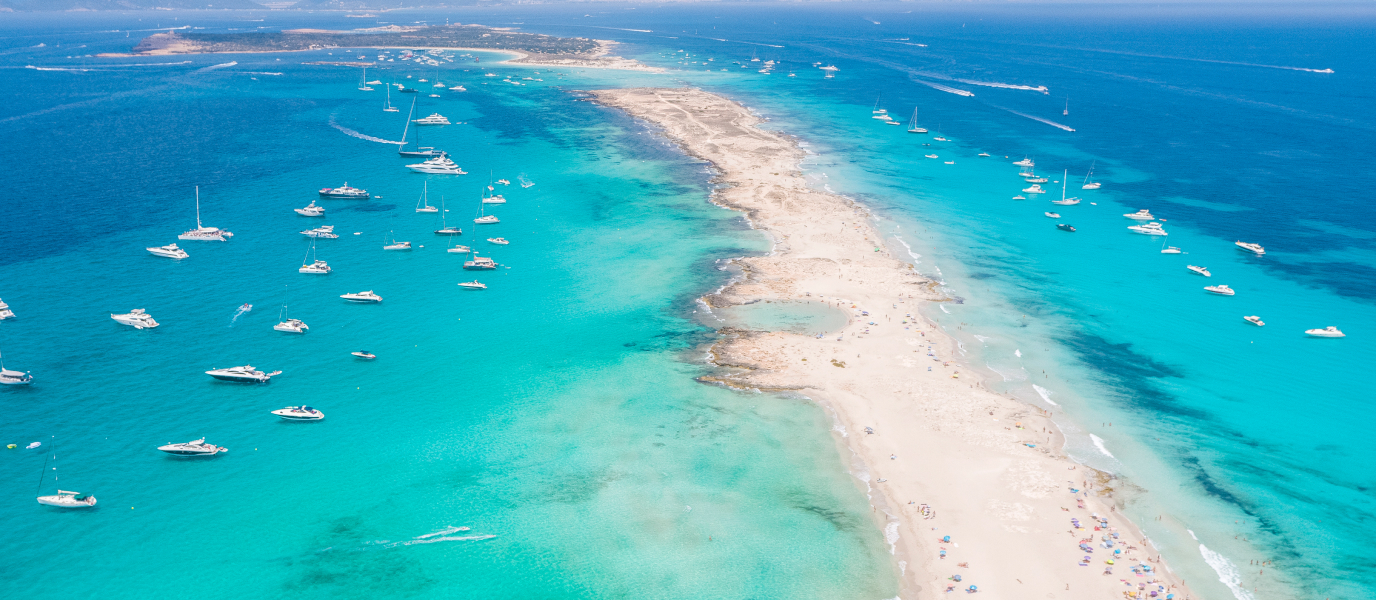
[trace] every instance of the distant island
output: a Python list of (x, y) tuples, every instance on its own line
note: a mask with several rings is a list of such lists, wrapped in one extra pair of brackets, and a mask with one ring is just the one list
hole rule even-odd
[(518, 55), (512, 62), (537, 65), (652, 70), (633, 60), (607, 55), (612, 42), (587, 38), (569, 38), (520, 32), (477, 25), (452, 24), (441, 26), (389, 26), (343, 31), (335, 30), (301, 29), (276, 32), (214, 33), (188, 33), (172, 31), (151, 35), (138, 43), (129, 53), (99, 55), (103, 57), (219, 53), (289, 52), (337, 48), (428, 48), (498, 50)]

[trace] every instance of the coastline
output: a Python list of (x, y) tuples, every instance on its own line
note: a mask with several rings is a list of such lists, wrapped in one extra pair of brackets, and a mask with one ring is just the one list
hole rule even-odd
[[(1116, 595), (1155, 580), (1182, 599), (1194, 596), (1151, 550), (1138, 528), (1117, 512), (1112, 476), (1074, 463), (1060, 450), (1065, 442), (1047, 412), (988, 391), (956, 360), (955, 341), (920, 314), (920, 307), (946, 300), (911, 265), (896, 258), (872, 225), (868, 210), (851, 199), (810, 189), (798, 168), (805, 154), (791, 138), (755, 127), (761, 120), (733, 101), (695, 89), (637, 89), (589, 90), (597, 102), (653, 124), (690, 155), (715, 165), (722, 187), (713, 193), (712, 202), (744, 213), (751, 226), (772, 238), (772, 253), (733, 260), (743, 274), (725, 288), (700, 299), (708, 309), (760, 301), (822, 302), (848, 313), (849, 324), (825, 337), (724, 328), (709, 354), (721, 373), (702, 380), (735, 388), (796, 392), (818, 403), (835, 418), (838, 442), (860, 466), (852, 473), (863, 485), (900, 575), (902, 598), (937, 598), (951, 586), (962, 591), (972, 585), (1000, 596), (1079, 597), (1099, 593)], [(1112, 546), (1104, 546), (1103, 536), (1119, 535)], [(1134, 570), (1140, 563), (1153, 572), (1139, 576)], [(1092, 514), (1108, 520), (1102, 531)]]

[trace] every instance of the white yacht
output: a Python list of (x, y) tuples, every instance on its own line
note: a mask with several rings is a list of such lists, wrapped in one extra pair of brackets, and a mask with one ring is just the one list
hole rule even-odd
[(1012, 200), (1026, 200), (1026, 197), (1021, 195), (1017, 195), (1012, 198)]
[(1, 300), (0, 301), (0, 320), (3, 320), (15, 317), (15, 314), (10, 310), (8, 305)]
[(465, 87), (461, 85), (455, 85), (457, 86), (450, 87), (449, 90), (452, 91), (457, 91), (462, 92), (467, 91)]
[(935, 159), (940, 157), (936, 154), (929, 154), (925, 155), (926, 158)]
[(471, 289), (478, 290), (485, 289), (488, 287), (486, 285), (476, 280), (470, 282), (462, 282), (458, 283), (459, 286), (467, 289)]
[(281, 373), (281, 371), (275, 371), (271, 373), (267, 373), (257, 370), (249, 364), (244, 366), (216, 369), (205, 372), (209, 375), (218, 380), (245, 383), (268, 383), (272, 377)]
[(500, 222), (496, 216), (490, 215), (483, 215), (478, 218), (474, 219), (474, 224), (495, 224)]
[(206, 227), (202, 225), (199, 212), (199, 189), (197, 185), (196, 190), (196, 200), (197, 228), (184, 232), (177, 237), (182, 240), (205, 241), (225, 241), (234, 235), (230, 232), (213, 227)]
[(350, 354), (360, 359), (367, 360), (374, 360), (376, 357), (376, 355), (365, 350), (352, 352)]
[(81, 508), (92, 507), (96, 505), (97, 499), (93, 496), (85, 495), (78, 492), (59, 490), (56, 495), (44, 496), (36, 497), (39, 504), (63, 508)]
[(1187, 269), (1200, 275), (1207, 277), (1211, 277), (1211, 273), (1207, 269), (1206, 267), (1200, 266), (1191, 265), (1187, 265)]
[(1129, 213), (1122, 215), (1129, 219), (1141, 221), (1151, 221), (1156, 218), (1150, 213), (1149, 209), (1141, 209), (1135, 213)]
[(417, 125), (449, 125), (450, 121), (445, 117), (436, 112), (429, 116), (411, 121)]
[(504, 240), (506, 239), (499, 237), (494, 238), (487, 238), (488, 242), (499, 245), (508, 245), (510, 241)]
[(1017, 166), (1026, 167), (1030, 168), (1035, 166), (1035, 162), (1030, 159), (1025, 157), (1023, 160), (1012, 163)]
[[(482, 198), (482, 204), (505, 204), (506, 200), (502, 194), (488, 194)], [(492, 186), (488, 186), (488, 190), (492, 190)]]
[(0, 384), (7, 385), (27, 385), (32, 383), (32, 377), (30, 373), (4, 369), (3, 356), (0, 354)]
[(1172, 246), (1167, 246), (1162, 249), (1160, 253), (1167, 254), (1181, 254), (1182, 252), (1180, 248)]
[(295, 212), (303, 216), (312, 217), (319, 217), (324, 216), (325, 210), (323, 207), (318, 206), (312, 201), (307, 207), (294, 209)]
[(397, 242), (393, 239), (393, 243), (388, 245), (384, 245), (383, 250), (406, 250), (408, 251), (412, 249), (411, 242), (407, 241)]
[(428, 181), (425, 181), (423, 188), (423, 193), (419, 200), (415, 209), (415, 212), (420, 213), (434, 213), (439, 211), (439, 209), (428, 204)]
[(190, 442), (169, 444), (159, 447), (158, 450), (165, 452), (174, 456), (185, 457), (212, 456), (224, 452), (228, 452), (227, 448), (205, 443), (205, 438), (201, 438)]
[(310, 328), (302, 320), (290, 318), (287, 312), (287, 306), (283, 305), (278, 318), (283, 320), (272, 328), (276, 331), (291, 333), (303, 333)]
[(1258, 326), (1264, 326), (1265, 324), (1259, 316), (1243, 316), (1244, 320)]
[(366, 291), (355, 293), (347, 293), (340, 296), (342, 298), (352, 302), (367, 303), (379, 303), (384, 299), (370, 290)]
[(978, 154), (978, 156), (983, 157), (988, 157), (992, 156), (988, 153), (986, 152), (982, 152)]
[(324, 413), (309, 406), (290, 406), (282, 409), (271, 411), (271, 413), (285, 420), (292, 421), (318, 421), (324, 419)]
[(1137, 233), (1148, 235), (1161, 236), (1169, 235), (1158, 222), (1149, 222), (1138, 225), (1129, 226), (1128, 229)]
[(1022, 190), (1021, 191), (1025, 193), (1038, 194), (1045, 193), (1045, 190), (1038, 184), (1034, 184), (1029, 187)]
[(471, 250), (468, 246), (460, 245), (452, 247), (447, 250), (448, 253), (455, 253), (466, 254), (471, 252)]
[(463, 268), (466, 270), (494, 270), (498, 266), (492, 258), (488, 257), (480, 257), (475, 254), (471, 260), (465, 262)]
[(1243, 250), (1251, 252), (1257, 255), (1264, 255), (1265, 251), (1263, 247), (1258, 244), (1239, 241), (1234, 242), (1236, 246)]
[(154, 328), (159, 326), (152, 316), (147, 314), (144, 309), (133, 309), (130, 313), (124, 314), (110, 314), (112, 319), (121, 324), (131, 326), (140, 329)]
[(1235, 295), (1235, 291), (1226, 285), (1221, 284), (1214, 286), (1208, 286), (1204, 288), (1207, 291), (1214, 294), (1227, 296), (1231, 296)]
[(319, 192), (320, 197), (343, 199), (368, 199), (369, 197), (367, 190), (350, 187), (346, 181), (344, 185), (338, 188), (322, 188)]
[(834, 72), (840, 69), (832, 65), (825, 66), (819, 67), (820, 70)]
[(332, 239), (336, 239), (340, 236), (332, 232), (335, 226), (325, 225), (320, 227), (300, 232), (303, 235), (308, 237)]
[(459, 166), (446, 156), (440, 156), (430, 159), (418, 164), (407, 165), (408, 168), (415, 172), (429, 174), (440, 174), (459, 175), (468, 174), (459, 167)]
[(1306, 330), (1305, 333), (1310, 336), (1316, 337), (1337, 338), (1345, 337), (1345, 334), (1333, 326), (1329, 326), (1323, 329), (1314, 329)]
[(1044, 212), (1044, 215), (1049, 218), (1058, 219), (1062, 216), (1057, 213), (1051, 212)]
[(1045, 183), (1049, 182), (1049, 179), (1044, 177), (1038, 176), (1034, 176), (1032, 177), (1026, 177), (1025, 180), (1028, 183)]
[(187, 252), (180, 248), (175, 243), (166, 246), (158, 247), (149, 247), (145, 249), (154, 255), (176, 259), (183, 259), (189, 256)]

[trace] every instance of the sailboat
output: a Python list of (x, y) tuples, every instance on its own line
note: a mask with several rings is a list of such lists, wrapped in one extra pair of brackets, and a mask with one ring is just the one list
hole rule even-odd
[(293, 319), (289, 317), (288, 309), (288, 305), (284, 304), (279, 311), (279, 323), (272, 328), (276, 331), (301, 334), (310, 328), (304, 322), (299, 319)]
[[(55, 495), (37, 497), (37, 502), (44, 505), (65, 508), (84, 508), (96, 506), (97, 501), (95, 497), (82, 494), (78, 492), (67, 491), (59, 489)], [(56, 461), (55, 441), (50, 441), (51, 453), (46, 457), (36, 494), (41, 492), (48, 468), (49, 459)], [(54, 478), (55, 484), (58, 479), (56, 473)], [(57, 471), (56, 465), (51, 470)]]
[(1081, 189), (1090, 190), (1095, 190), (1100, 189), (1102, 183), (1096, 182), (1091, 182), (1090, 179), (1092, 175), (1094, 166), (1093, 162), (1091, 168), (1087, 174)]
[(1066, 99), (1065, 109), (1063, 111), (1063, 115), (1068, 115), (1068, 96)]
[(360, 79), (360, 86), (358, 89), (361, 91), (373, 91), (374, 89), (366, 83), (366, 73), (367, 67), (363, 67), (363, 72)]
[[(303, 265), (297, 272), (307, 274), (329, 274), (331, 269), (325, 261), (320, 260), (315, 256), (316, 248), (316, 238), (312, 238), (311, 245), (306, 255), (303, 259)], [(307, 262), (312, 260), (314, 262)]]
[(941, 125), (939, 122), (938, 135), (932, 139), (935, 141), (950, 141), (941, 135)]
[(498, 218), (494, 215), (485, 215), (485, 204), (480, 204), (480, 214), (478, 218), (474, 219), (474, 224), (495, 224), (500, 222)]
[(1062, 205), (1073, 205), (1078, 204), (1082, 201), (1078, 198), (1066, 198), (1066, 175), (1068, 175), (1068, 171), (1067, 169), (1063, 175), (1062, 183), (1063, 183), (1062, 199), (1058, 201), (1051, 201), (1055, 204)]
[(924, 128), (918, 127), (916, 119), (918, 110), (916, 106), (908, 124), (908, 133), (923, 134), (928, 133), (928, 130)]
[(412, 244), (408, 241), (397, 242), (395, 239), (394, 232), (389, 232), (391, 235), (391, 244), (385, 244), (383, 248), (385, 250), (404, 250), (408, 251), (412, 249)]
[(0, 384), (9, 385), (28, 385), (32, 383), (33, 378), (29, 372), (14, 371), (5, 369), (3, 363), (3, 356), (0, 354)]
[(443, 209), (445, 203), (442, 195), (442, 208), (441, 212), (442, 220), (442, 228), (433, 232), (437, 235), (443, 235), (454, 236), (461, 235), (462, 232), (460, 228), (456, 226), (447, 226), (447, 209)]
[(446, 155), (443, 151), (436, 150), (432, 147), (426, 147), (420, 146), (420, 127), (417, 128), (416, 141), (416, 145), (414, 150), (406, 150), (406, 137), (415, 112), (416, 102), (413, 98), (413, 104), (408, 115), (406, 126), (403, 133), (402, 142), (398, 149), (398, 154), (403, 157), (436, 157)]
[(386, 91), (386, 97), (383, 110), (385, 112), (399, 112), (399, 109), (395, 107), (390, 104), (390, 85), (385, 87)]
[(204, 227), (201, 222), (199, 211), (199, 187), (196, 185), (196, 202), (197, 228), (183, 233), (178, 236), (178, 239), (185, 240), (214, 241), (225, 241), (234, 235), (230, 232), (213, 227)]
[(423, 187), (423, 193), (417, 204), (416, 212), (421, 213), (431, 213), (438, 212), (439, 209), (428, 204), (428, 180)]

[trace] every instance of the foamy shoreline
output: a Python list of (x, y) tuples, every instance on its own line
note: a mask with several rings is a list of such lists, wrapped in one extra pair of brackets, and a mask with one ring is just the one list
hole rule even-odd
[[(709, 380), (737, 388), (798, 391), (817, 402), (836, 417), (837, 440), (863, 465), (854, 474), (863, 483), (901, 576), (901, 598), (938, 598), (952, 585), (959, 592), (973, 585), (998, 597), (1080, 598), (1102, 593), (1117, 597), (1155, 579), (1182, 600), (1193, 595), (1157, 559), (1138, 529), (1115, 510), (1110, 476), (1073, 463), (1061, 450), (1065, 440), (1041, 409), (986, 391), (973, 373), (955, 361), (955, 341), (919, 315), (919, 304), (944, 301), (931, 282), (889, 252), (864, 207), (847, 198), (810, 189), (798, 168), (805, 155), (791, 138), (754, 127), (760, 120), (742, 106), (722, 97), (693, 89), (615, 89), (589, 92), (600, 102), (657, 125), (689, 154), (714, 164), (724, 185), (713, 194), (714, 203), (745, 212), (751, 226), (770, 235), (775, 246), (768, 256), (735, 259), (743, 274), (736, 282), (702, 299), (709, 307), (778, 300), (826, 302), (852, 315), (840, 338), (729, 330), (711, 350), (711, 360), (726, 372)], [(1130, 569), (1140, 562), (1161, 573), (1139, 576)], [(1091, 513), (1107, 518), (1110, 529), (1096, 530)], [(1118, 533), (1113, 547), (1105, 547), (1101, 537)], [(1088, 538), (1089, 553), (1077, 546)], [(1122, 553), (1109, 565), (1115, 549)]]

